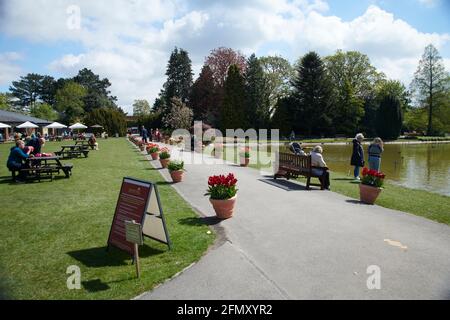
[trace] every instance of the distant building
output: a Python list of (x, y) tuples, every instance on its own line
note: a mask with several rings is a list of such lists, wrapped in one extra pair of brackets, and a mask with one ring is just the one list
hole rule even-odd
[(23, 132), (24, 130), (19, 129), (15, 130), (15, 127), (23, 123), (28, 121), (33, 123), (40, 127), (33, 131), (38, 131), (44, 134), (48, 131), (44, 127), (52, 123), (53, 121), (42, 119), (19, 113), (4, 110), (0, 110), (0, 122), (11, 126), (11, 129), (0, 129), (4, 131), (4, 135), (6, 140), (7, 140), (10, 133), (13, 132), (19, 131)]

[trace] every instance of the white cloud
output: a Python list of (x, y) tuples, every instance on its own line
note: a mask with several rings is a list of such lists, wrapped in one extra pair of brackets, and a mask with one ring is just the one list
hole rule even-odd
[[(176, 0), (119, 0), (107, 1), (71, 0), (53, 1), (37, 0), (33, 1), (17, 0), (5, 4), (5, 16), (0, 23), (0, 30), (8, 35), (20, 37), (36, 42), (57, 45), (63, 41), (77, 41), (83, 49), (83, 54), (67, 54), (48, 64), (50, 68), (72, 77), (80, 68), (87, 67), (112, 81), (112, 93), (118, 96), (120, 105), (130, 106), (134, 99), (143, 98), (153, 100), (157, 95), (164, 81), (166, 64), (171, 51), (176, 46), (187, 49), (192, 60), (195, 72), (199, 72), (205, 57), (211, 49), (220, 46), (232, 47), (248, 54), (255, 52), (260, 55), (276, 52), (285, 56), (292, 62), (309, 50), (317, 50), (322, 56), (332, 53), (337, 49), (358, 50), (369, 55), (373, 63), (390, 77), (409, 83), (425, 46), (431, 42), (440, 50), (450, 42), (450, 34), (424, 33), (376, 6), (370, 6), (363, 15), (351, 21), (344, 21), (338, 17), (327, 14), (329, 7), (324, 0), (239, 0), (219, 1), (197, 0), (190, 1)], [(67, 7), (73, 4), (78, 5), (81, 11), (81, 30), (67, 29)]]
[(18, 64), (17, 65), (18, 61), (22, 59), (22, 55), (17, 52), (4, 52), (0, 54), (0, 85), (9, 85), (13, 81), (17, 79), (21, 74), (22, 70)]

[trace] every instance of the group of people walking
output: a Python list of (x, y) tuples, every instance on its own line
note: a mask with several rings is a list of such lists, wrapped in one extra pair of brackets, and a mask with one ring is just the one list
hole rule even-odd
[(159, 129), (158, 128), (154, 130), (152, 129), (150, 129), (150, 133), (142, 124), (141, 129), (141, 136), (144, 143), (148, 143), (150, 141), (161, 142), (162, 136), (162, 135)]

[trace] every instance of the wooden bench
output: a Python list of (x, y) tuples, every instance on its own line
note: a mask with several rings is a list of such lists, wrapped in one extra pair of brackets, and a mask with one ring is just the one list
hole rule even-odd
[(289, 180), (291, 178), (298, 178), (298, 176), (303, 176), (307, 178), (306, 189), (309, 190), (311, 185), (314, 186), (320, 186), (321, 190), (325, 190), (325, 187), (320, 180), (320, 184), (315, 184), (310, 182), (311, 178), (319, 178), (320, 175), (314, 175), (312, 169), (314, 168), (311, 164), (311, 155), (298, 155), (286, 153), (278, 153), (278, 172), (274, 175), (274, 179), (277, 179), (279, 177), (284, 177)]
[(60, 156), (65, 159), (68, 159), (81, 157), (82, 154), (86, 159), (88, 157), (89, 151), (90, 150), (86, 149), (82, 148), (84, 149), (74, 150), (63, 150), (55, 152), (55, 155)]

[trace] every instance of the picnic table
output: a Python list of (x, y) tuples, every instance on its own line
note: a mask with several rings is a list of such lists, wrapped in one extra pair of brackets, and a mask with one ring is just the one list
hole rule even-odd
[(61, 146), (61, 150), (56, 152), (55, 151), (55, 155), (60, 156), (64, 158), (76, 158), (81, 156), (82, 154), (86, 159), (88, 156), (89, 151), (87, 146), (79, 144), (77, 145), (65, 145)]
[(85, 140), (79, 140), (75, 142), (75, 145), (81, 145), (87, 149), (90, 147), (93, 151), (95, 146), (89, 143), (89, 141)]
[[(27, 172), (27, 180), (38, 180), (39, 182), (43, 179), (48, 179), (53, 180), (53, 174), (60, 174), (61, 170), (64, 173), (66, 178), (71, 177), (73, 165), (71, 164), (64, 164), (60, 161), (60, 157), (56, 156), (51, 156), (49, 157), (29, 157), (26, 161), (28, 168), (24, 168), (19, 171)], [(13, 181), (16, 177), (17, 170), (13, 170), (12, 173)]]

